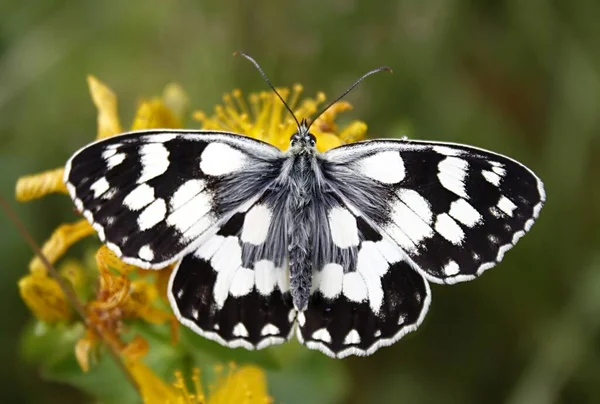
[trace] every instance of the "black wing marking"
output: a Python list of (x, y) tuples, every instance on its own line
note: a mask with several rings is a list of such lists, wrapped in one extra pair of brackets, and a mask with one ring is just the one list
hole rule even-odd
[(472, 279), (501, 261), (504, 255), (531, 227), (537, 218), (545, 200), (545, 192), (541, 180), (528, 168), (509, 158), (473, 147), (443, 143), (396, 140), (381, 140), (360, 142), (336, 148), (324, 154), (330, 181), (347, 204), (370, 219), (405, 252), (409, 260), (431, 281), (441, 283), (453, 283)]
[(291, 337), (296, 316), (289, 289), (289, 271), (285, 262), (278, 267), (271, 247), (255, 249), (259, 245), (271, 246), (278, 234), (271, 231), (265, 235), (263, 229), (271, 230), (279, 220), (274, 215), (249, 218), (254, 213), (270, 207), (263, 198), (248, 209), (247, 213), (235, 215), (223, 225), (219, 231), (193, 253), (186, 256), (172, 274), (168, 289), (169, 300), (178, 319), (197, 333), (228, 347), (243, 347), (247, 349), (259, 349), (284, 342)]
[(256, 200), (278, 174), (281, 166), (282, 154), (278, 149), (265, 143), (234, 134), (208, 131), (169, 131), (161, 130), (129, 133), (96, 142), (78, 151), (66, 164), (64, 179), (70, 194), (77, 207), (94, 227), (102, 241), (126, 262), (147, 268), (160, 268), (180, 258), (214, 233), (216, 224), (237, 212), (243, 211)]
[(331, 256), (331, 262), (314, 272), (311, 297), (306, 310), (298, 313), (297, 319), (298, 323), (297, 334), (299, 340), (311, 349), (316, 349), (332, 357), (341, 358), (351, 355), (370, 355), (380, 347), (391, 345), (407, 333), (415, 330), (422, 322), (427, 312), (431, 297), (428, 282), (408, 262), (400, 249), (384, 235), (358, 215), (338, 221), (330, 221), (331, 231), (336, 232), (335, 227), (341, 225), (348, 233), (342, 241), (359, 240), (357, 245), (350, 245), (345, 249), (358, 251), (352, 259), (348, 260), (349, 251)]

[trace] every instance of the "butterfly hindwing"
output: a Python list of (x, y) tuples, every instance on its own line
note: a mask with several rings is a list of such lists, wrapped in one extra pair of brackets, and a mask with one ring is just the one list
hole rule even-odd
[[(472, 279), (499, 262), (505, 253), (531, 228), (545, 200), (543, 184), (536, 175), (520, 163), (503, 156), (472, 147), (451, 144), (398, 140), (382, 140), (361, 142), (333, 149), (325, 154), (338, 178), (346, 185), (337, 187), (338, 191), (349, 205), (353, 205), (360, 211), (368, 211), (367, 216), (404, 251), (410, 261), (431, 281), (442, 283), (453, 283)], [(370, 199), (384, 201), (365, 203), (364, 193), (376, 195)]]
[(282, 221), (271, 204), (273, 192), (266, 191), (261, 198), (242, 212), (238, 212), (225, 222), (219, 224), (219, 231), (205, 242), (195, 251), (185, 257), (172, 274), (168, 290), (170, 302), (177, 317), (186, 325), (198, 333), (229, 347), (243, 346), (248, 349), (259, 349), (286, 341), (291, 336), (296, 315), (290, 295), (289, 272), (285, 258), (285, 249), (282, 257), (275, 253), (279, 241), (285, 242), (285, 237), (278, 229)]
[(329, 212), (329, 229), (333, 236), (334, 253), (327, 255), (329, 261), (314, 271), (311, 297), (306, 310), (298, 313), (298, 339), (310, 348), (319, 350), (330, 356), (340, 358), (350, 355), (370, 355), (382, 346), (390, 345), (407, 333), (416, 329), (422, 321), (427, 311), (430, 300), (429, 284), (422, 276), (412, 268), (397, 245), (389, 239), (363, 217), (352, 214), (348, 208), (342, 204), (331, 206)]
[(64, 180), (77, 207), (94, 227), (102, 240), (125, 261), (146, 268), (159, 268), (179, 258), (202, 238), (208, 238), (218, 222), (259, 196), (272, 178), (278, 174), (278, 166), (281, 162), (281, 153), (274, 147), (252, 139), (220, 132), (200, 131), (159, 131), (134, 132), (102, 140), (80, 150), (66, 164)]

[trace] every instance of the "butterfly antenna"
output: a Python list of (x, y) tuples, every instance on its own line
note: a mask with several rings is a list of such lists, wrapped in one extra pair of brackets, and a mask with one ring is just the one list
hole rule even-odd
[(257, 69), (262, 76), (265, 81), (281, 101), (292, 116), (296, 123), (299, 129), (301, 126), (294, 113), (283, 98), (278, 92), (272, 84), (256, 60), (250, 56), (243, 52), (235, 52), (234, 55), (241, 55), (252, 63)]
[(383, 71), (387, 71), (392, 72), (391, 68), (384, 66), (372, 70), (368, 72), (362, 76), (353, 84), (345, 91), (333, 101), (328, 104), (325, 108), (323, 108), (311, 122), (308, 128), (310, 128), (315, 121), (325, 112), (332, 106), (344, 97), (359, 84), (366, 78), (371, 75)]

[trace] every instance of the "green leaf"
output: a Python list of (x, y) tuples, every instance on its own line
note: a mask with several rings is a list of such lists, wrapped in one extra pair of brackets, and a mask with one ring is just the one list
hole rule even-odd
[(31, 320), (25, 328), (21, 336), (20, 347), (22, 358), (27, 362), (35, 364), (46, 364), (62, 360), (69, 355), (73, 355), (75, 342), (84, 334), (84, 329), (82, 325), (78, 323), (49, 325), (38, 320)]
[(62, 361), (56, 362), (48, 366), (44, 366), (41, 371), (41, 376), (48, 380), (68, 384), (77, 388), (95, 398), (103, 402), (114, 404), (127, 404), (136, 403), (141, 401), (136, 391), (118, 365), (104, 351), (99, 359), (91, 368), (87, 373), (82, 372), (74, 356), (69, 356)]
[(269, 390), (276, 402), (284, 402), (288, 404), (302, 404), (306, 403), (317, 404), (327, 404), (341, 401), (348, 390), (349, 380), (343, 361), (330, 358), (319, 352), (310, 350), (293, 341), (281, 347), (282, 354), (286, 361), (281, 370), (271, 370), (267, 371)]

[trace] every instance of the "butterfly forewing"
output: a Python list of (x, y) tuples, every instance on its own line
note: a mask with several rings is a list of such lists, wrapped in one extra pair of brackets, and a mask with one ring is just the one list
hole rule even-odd
[(94, 227), (102, 240), (125, 261), (147, 268), (159, 268), (179, 258), (192, 246), (215, 230), (217, 224), (260, 195), (275, 174), (282, 154), (274, 147), (252, 139), (218, 132), (196, 132), (158, 131), (154, 132), (136, 132), (107, 139), (83, 148), (70, 159), (65, 168), (65, 183), (77, 207)]
[[(423, 272), (428, 279), (435, 282), (452, 283), (472, 279), (500, 261), (504, 255), (533, 224), (545, 200), (543, 185), (539, 178), (523, 165), (504, 156), (467, 146), (439, 143), (391, 140), (361, 142), (333, 149), (325, 155), (342, 177), (364, 177), (359, 181), (347, 181), (347, 187), (338, 187), (348, 204), (369, 211), (368, 215), (381, 231), (391, 238), (410, 260), (414, 267)], [(373, 192), (386, 203), (371, 210), (359, 195), (364, 194), (365, 190)]]

